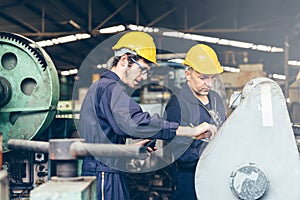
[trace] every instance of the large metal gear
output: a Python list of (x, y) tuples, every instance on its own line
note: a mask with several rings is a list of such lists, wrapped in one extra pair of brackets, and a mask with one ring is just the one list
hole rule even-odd
[(37, 46), (35, 42), (18, 34), (4, 32), (0, 32), (0, 131), (3, 135), (3, 152), (8, 151), (6, 144), (9, 139), (23, 139), (27, 140), (36, 139), (47, 129), (56, 113), (56, 109), (59, 97), (59, 83), (56, 69), (51, 59), (43, 49)]

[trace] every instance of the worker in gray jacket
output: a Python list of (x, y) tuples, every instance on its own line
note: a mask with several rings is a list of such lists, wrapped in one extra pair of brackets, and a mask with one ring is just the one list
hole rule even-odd
[[(178, 93), (172, 96), (166, 107), (166, 119), (169, 121), (180, 123), (180, 126), (195, 126), (206, 122), (207, 123), (216, 125), (216, 127), (220, 127), (225, 120), (226, 116), (223, 101), (219, 95), (215, 91), (211, 90), (216, 75), (221, 73), (223, 70), (219, 62), (216, 54), (212, 48), (206, 45), (201, 44), (197, 44), (190, 49), (187, 53), (183, 63), (186, 67), (185, 74), (186, 82)], [(180, 200), (184, 199), (195, 200), (197, 199), (195, 191), (195, 184), (194, 180), (195, 176), (195, 170), (200, 156), (204, 147), (206, 146), (207, 142), (200, 140), (194, 140), (189, 137), (176, 137), (172, 140), (171, 144), (173, 151), (174, 157), (176, 161), (173, 167), (174, 171), (172, 178), (174, 179), (175, 188), (172, 194), (172, 199)]]

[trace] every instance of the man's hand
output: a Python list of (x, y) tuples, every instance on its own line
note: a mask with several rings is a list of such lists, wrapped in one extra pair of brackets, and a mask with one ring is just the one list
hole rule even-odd
[[(149, 139), (146, 139), (139, 141), (133, 144), (136, 145), (145, 146), (150, 142), (152, 141)], [(147, 151), (150, 153), (151, 153), (156, 150), (157, 150), (157, 147), (155, 146), (154, 145), (153, 150), (151, 147), (147, 147)]]
[(207, 139), (212, 139), (215, 135), (217, 131), (217, 129), (215, 125), (210, 124), (206, 122), (204, 122), (199, 125), (194, 127), (192, 124), (190, 127), (186, 126), (179, 126), (176, 132), (176, 135), (179, 136), (184, 136), (191, 137), (196, 140)]
[(209, 139), (209, 140), (213, 138), (215, 135), (217, 131), (217, 127), (214, 125), (210, 124), (206, 122), (204, 122), (194, 128), (196, 129), (195, 131), (193, 139), (197, 140), (204, 139)]

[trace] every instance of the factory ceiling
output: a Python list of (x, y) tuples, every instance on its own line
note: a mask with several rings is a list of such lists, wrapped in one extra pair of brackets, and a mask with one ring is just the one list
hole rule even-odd
[[(35, 41), (40, 41), (80, 33), (90, 33), (90, 38), (67, 43), (44, 47), (54, 62), (58, 70), (74, 68), (79, 68), (81, 64), (89, 52), (102, 42), (114, 34), (100, 34), (98, 29), (119, 25), (127, 26), (130, 24), (170, 29), (185, 33), (214, 37), (283, 48), (286, 53), (273, 53), (216, 44), (210, 44), (216, 49), (222, 64), (227, 65), (233, 64), (227, 56), (234, 54), (236, 62), (263, 63), (266, 73), (284, 73), (285, 55), (288, 55), (288, 60), (300, 60), (300, 4), (299, 0), (253, 0), (249, 1), (241, 0), (124, 0), (89, 0), (85, 1), (79, 0), (0, 0), (0, 30), (21, 34)], [(249, 61), (244, 60), (246, 54)]]

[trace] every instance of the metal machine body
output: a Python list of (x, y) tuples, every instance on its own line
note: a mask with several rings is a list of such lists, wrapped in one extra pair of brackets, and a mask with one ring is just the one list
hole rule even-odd
[(9, 189), (8, 182), (7, 172), (3, 170), (1, 171), (0, 172), (0, 199), (3, 200), (8, 200), (9, 198), (9, 194), (8, 190), (9, 192), (8, 187)]
[(253, 200), (257, 199), (266, 200), (284, 200), (282, 199), (296, 200), (300, 199), (300, 164), (298, 151), (284, 96), (279, 85), (275, 82), (267, 78), (257, 78), (248, 82), (245, 86), (241, 94), (240, 104), (238, 105), (219, 130), (215, 138), (208, 144), (201, 157), (197, 166), (195, 178), (195, 186), (197, 197), (201, 200), (238, 199)]
[(94, 177), (85, 177), (78, 181), (61, 181), (51, 180), (44, 184), (38, 187), (31, 191), (30, 196), (30, 200), (39, 200), (43, 199), (52, 200), (64, 200), (68, 199), (77, 200), (92, 200), (97, 199), (96, 192), (96, 178)]
[(147, 155), (147, 152), (145, 147), (134, 145), (99, 144), (90, 144), (86, 143), (81, 139), (52, 139), (48, 142), (30, 141), (10, 139), (7, 144), (9, 149), (14, 150), (19, 150), (32, 151), (44, 153), (49, 153), (49, 159), (56, 162), (56, 166), (57, 176), (53, 177), (48, 181), (40, 186), (30, 191), (30, 200), (38, 200), (42, 199), (55, 200), (62, 200), (66, 199), (79, 200), (93, 200), (97, 198), (96, 181), (96, 177), (88, 177), (78, 176), (78, 165), (77, 158), (94, 155), (97, 158), (106, 157), (113, 158), (117, 158), (121, 161), (126, 162), (126, 159), (133, 158), (146, 159)]
[(45, 182), (48, 174), (47, 159), (44, 154), (35, 154), (31, 152), (17, 152), (9, 151), (7, 147), (7, 143), (9, 139), (39, 140), (45, 134), (47, 129), (52, 122), (57, 111), (57, 107), (59, 96), (59, 82), (56, 69), (49, 55), (33, 41), (27, 38), (17, 34), (5, 32), (0, 32), (0, 132), (2, 135), (2, 140), (1, 149), (3, 153), (3, 169), (8, 172), (9, 188), (10, 198), (27, 198), (32, 188)]
[(56, 113), (56, 108), (59, 97), (59, 84), (58, 77), (55, 66), (46, 52), (32, 41), (22, 36), (12, 33), (0, 32), (0, 105), (0, 130), (3, 134), (3, 152), (7, 151), (6, 142), (10, 139), (22, 139), (29, 140), (37, 137), (45, 131), (52, 121)]

